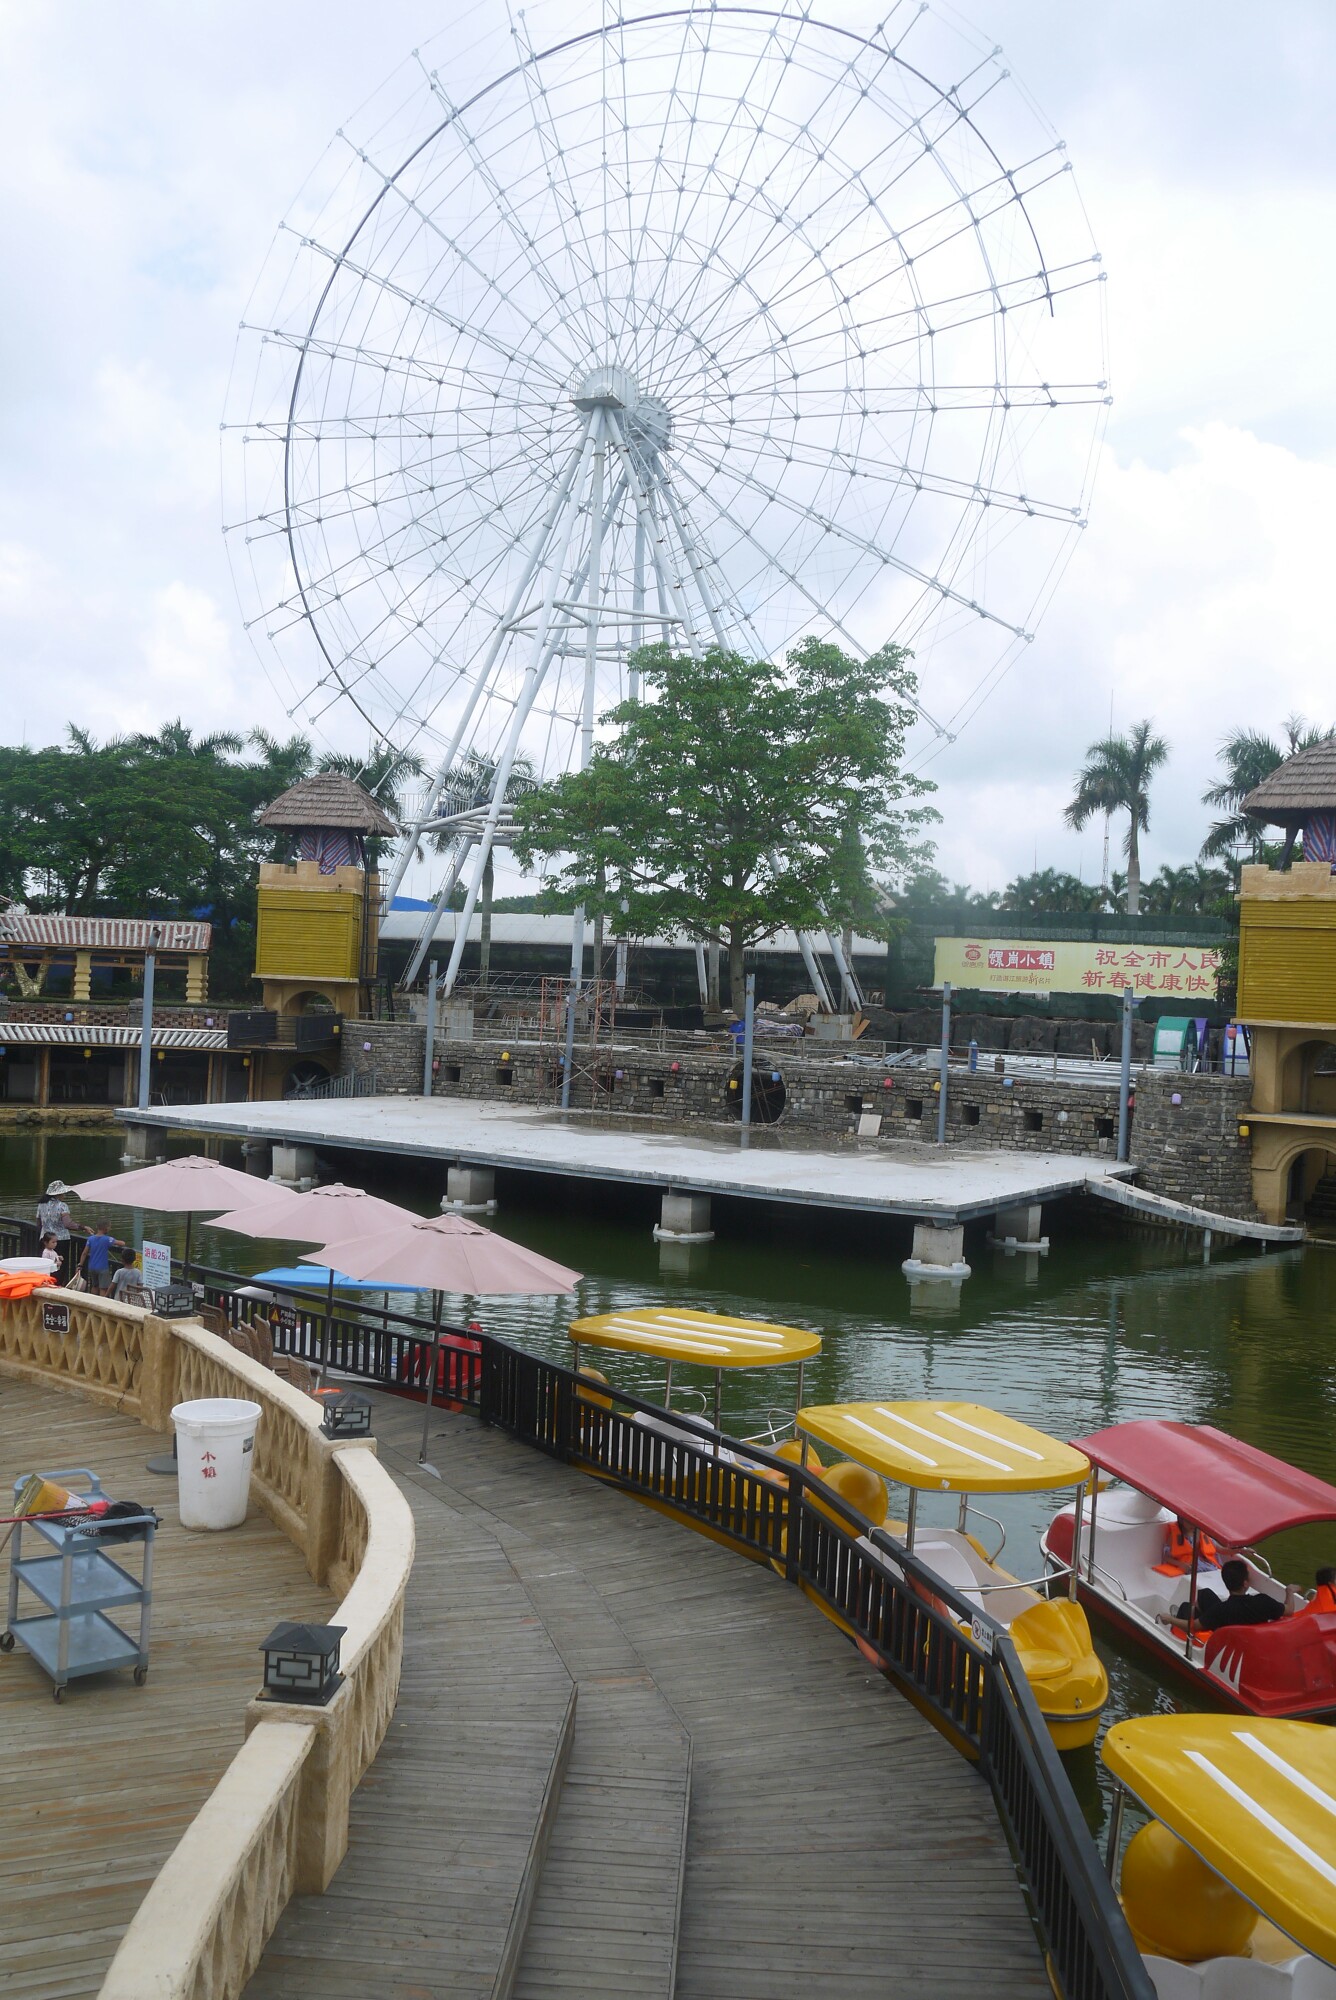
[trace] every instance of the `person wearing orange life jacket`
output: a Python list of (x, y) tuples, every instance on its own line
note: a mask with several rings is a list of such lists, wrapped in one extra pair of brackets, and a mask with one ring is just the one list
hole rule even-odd
[[(1192, 1528), (1184, 1517), (1179, 1515), (1176, 1520), (1168, 1525), (1165, 1535), (1163, 1561), (1166, 1565), (1172, 1565), (1186, 1573), (1192, 1568), (1193, 1555)], [(1198, 1540), (1198, 1566), (1220, 1566), (1217, 1545), (1202, 1533)]]
[(1317, 1613), (1336, 1613), (1336, 1567), (1328, 1566), (1315, 1570), (1315, 1587), (1312, 1597), (1296, 1611), (1295, 1616), (1302, 1617)]

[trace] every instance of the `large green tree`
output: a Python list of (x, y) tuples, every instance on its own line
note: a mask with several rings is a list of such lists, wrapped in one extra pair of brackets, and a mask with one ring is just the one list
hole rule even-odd
[(310, 770), (310, 745), (300, 736), (281, 744), (258, 733), (243, 741), (228, 733), (198, 739), (179, 721), (158, 732), (98, 743), (84, 731), (70, 730), (65, 746), (0, 748), (0, 889), (35, 908), (80, 915), (207, 916), (215, 925), (215, 984), (225, 991), (242, 991), (249, 971), (258, 862), (275, 853), (275, 836), (256, 824), (257, 809)]
[(555, 863), (546, 905), (614, 916), (621, 931), (647, 936), (682, 931), (697, 939), (726, 938), (733, 1005), (741, 1003), (745, 949), (780, 930), (844, 925), (864, 908), (869, 869), (910, 866), (931, 809), (918, 803), (933, 786), (904, 772), (903, 758), (916, 684), (907, 653), (893, 645), (860, 662), (829, 643), (806, 639), (779, 665), (714, 648), (698, 659), (659, 645), (638, 655), (646, 699), (622, 704), (602, 719), (611, 734), (597, 746), (588, 768), (539, 787), (516, 805), (521, 834), (516, 851), (525, 867), (540, 857)]
[(1142, 720), (1122, 735), (1113, 734), (1090, 746), (1077, 780), (1074, 797), (1064, 813), (1068, 824), (1079, 831), (1094, 817), (1126, 812), (1129, 820), (1123, 847), (1127, 858), (1126, 907), (1128, 915), (1138, 915), (1140, 892), (1139, 836), (1149, 830), (1149, 789), (1152, 776), (1169, 757), (1167, 742), (1154, 734), (1152, 721)]

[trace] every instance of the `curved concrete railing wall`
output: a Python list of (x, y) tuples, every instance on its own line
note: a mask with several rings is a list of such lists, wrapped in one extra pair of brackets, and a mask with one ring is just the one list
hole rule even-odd
[[(0, 1307), (0, 1372), (80, 1393), (166, 1431), (173, 1403), (195, 1397), (243, 1395), (262, 1404), (251, 1486), (257, 1502), (299, 1549), (314, 1580), (344, 1595), (334, 1621), (346, 1627), (342, 1650), (343, 1683), (327, 1706), (314, 1709), (253, 1700), (245, 1716), (246, 1741), (159, 1874), (129, 1926), (101, 1990), (102, 2000), (228, 2000), (241, 1993), (290, 1895), (323, 1891), (346, 1851), (350, 1796), (379, 1749), (397, 1698), (402, 1651), (404, 1597), (415, 1548), (411, 1510), (367, 1441), (331, 1442), (322, 1434), (318, 1404), (192, 1321), (164, 1321), (139, 1309), (48, 1288)], [(43, 1327), (44, 1304), (68, 1307), (68, 1332)]]

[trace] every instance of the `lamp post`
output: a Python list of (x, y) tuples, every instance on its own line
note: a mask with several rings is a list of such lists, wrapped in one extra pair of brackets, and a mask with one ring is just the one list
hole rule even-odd
[(428, 1098), (432, 1095), (434, 1047), (436, 1027), (438, 961), (434, 958), (429, 962), (426, 1001), (426, 1017), (422, 1095)]
[(153, 1005), (155, 970), (155, 955), (160, 941), (161, 931), (155, 926), (150, 931), (145, 955), (138, 1086), (138, 1109), (145, 1110), (149, 1107), (151, 1076)]
[(944, 981), (942, 991), (942, 1027), (939, 1069), (939, 1091), (937, 1133), (937, 1143), (944, 1146), (946, 1137), (948, 1081), (951, 1020), (951, 986), (949, 981)]
[(1129, 1104), (1133, 1014), (1134, 1010), (1133, 989), (1129, 986), (1124, 988), (1122, 1008), (1122, 1024), (1117, 1158), (1120, 1163), (1129, 1160)]
[(755, 1016), (755, 996), (756, 976), (754, 972), (746, 976), (745, 995), (741, 1121), (741, 1143), (744, 1148), (748, 1145), (751, 1111)]

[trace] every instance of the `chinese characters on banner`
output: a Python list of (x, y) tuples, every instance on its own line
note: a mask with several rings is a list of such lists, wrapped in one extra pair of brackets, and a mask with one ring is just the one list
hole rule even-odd
[(1051, 993), (1119, 996), (1130, 986), (1135, 996), (1208, 1002), (1215, 998), (1219, 951), (1199, 946), (1156, 945), (1116, 942), (936, 938), (934, 984), (939, 987), (948, 979), (953, 987), (1000, 993)]

